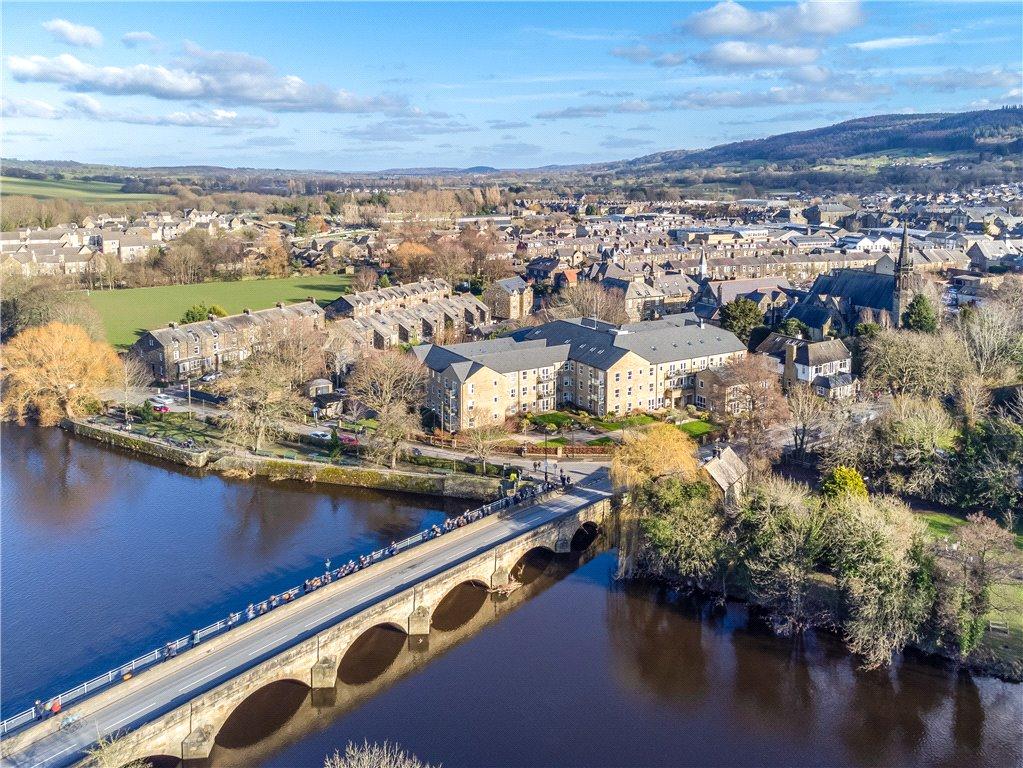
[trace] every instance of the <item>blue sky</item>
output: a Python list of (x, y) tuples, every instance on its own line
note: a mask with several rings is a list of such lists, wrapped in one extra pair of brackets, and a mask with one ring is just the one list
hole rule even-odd
[(725, 3), (181, 3), (3, 3), (3, 156), (27, 159), (63, 159), (133, 165), (202, 164), (357, 171), (416, 166), (472, 166), (525, 167), (619, 159), (670, 149), (703, 147), (886, 112), (959, 110), (1021, 103), (1022, 3), (857, 2), (841, 0)]

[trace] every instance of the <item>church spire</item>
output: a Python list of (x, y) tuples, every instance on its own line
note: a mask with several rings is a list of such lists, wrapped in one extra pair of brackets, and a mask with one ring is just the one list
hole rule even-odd
[(902, 237), (897, 264), (897, 271), (900, 273), (911, 273), (913, 269), (913, 259), (909, 248), (908, 235), (908, 219), (904, 224)]
[(703, 280), (707, 279), (709, 270), (705, 247), (701, 245), (701, 252), (699, 264), (699, 277)]

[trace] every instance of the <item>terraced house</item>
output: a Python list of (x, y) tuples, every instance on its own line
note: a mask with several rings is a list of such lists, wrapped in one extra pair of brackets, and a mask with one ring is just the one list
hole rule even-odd
[(450, 346), (422, 345), (413, 351), (428, 369), (426, 404), (444, 429), (450, 432), (500, 422), (511, 416), (553, 410), (562, 406), (573, 406), (601, 416), (693, 404), (696, 372), (725, 365), (728, 361), (746, 354), (745, 346), (732, 333), (703, 323), (691, 313), (670, 316), (659, 320), (616, 325), (588, 318), (562, 320), (518, 331), (507, 337)]
[(132, 347), (133, 352), (147, 363), (156, 379), (166, 381), (180, 381), (222, 369), (226, 365), (242, 362), (279, 333), (298, 333), (309, 330), (318, 330), (324, 328), (324, 311), (311, 299), (306, 302), (286, 306), (278, 302), (276, 307), (257, 311), (245, 310), (242, 314), (220, 318), (212, 316), (207, 320), (181, 325), (172, 322), (165, 328), (147, 331)]

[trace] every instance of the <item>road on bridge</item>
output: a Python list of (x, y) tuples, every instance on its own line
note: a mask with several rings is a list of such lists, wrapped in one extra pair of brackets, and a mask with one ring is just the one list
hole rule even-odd
[[(179, 654), (180, 671), (172, 675), (158, 675), (159, 667), (140, 674), (137, 683), (144, 683), (146, 674), (153, 677), (151, 684), (138, 686), (86, 716), (75, 732), (56, 731), (33, 742), (4, 759), (4, 765), (20, 768), (53, 768), (69, 765), (82, 758), (85, 750), (100, 738), (130, 730), (185, 703), (263, 661), (382, 600), (515, 537), (610, 495), (610, 484), (606, 471), (599, 471), (561, 494), (507, 516), (493, 515), (483, 519), (408, 552), (409, 557), (384, 560), (363, 572), (374, 578), (353, 579), (345, 589), (345, 579), (330, 586), (339, 587), (324, 599), (297, 600), (287, 621), (272, 612), (253, 621), (253, 632), (237, 634), (238, 640), (216, 648), (200, 646)], [(74, 714), (77, 708), (72, 707), (61, 714)]]

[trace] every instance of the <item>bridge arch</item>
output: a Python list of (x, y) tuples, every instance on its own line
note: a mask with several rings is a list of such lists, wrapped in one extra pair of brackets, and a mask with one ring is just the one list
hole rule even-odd
[(601, 530), (600, 526), (596, 522), (590, 521), (586, 521), (581, 524), (572, 537), (570, 547), (572, 552), (582, 552), (589, 548), (598, 537)]
[(529, 584), (545, 572), (556, 557), (555, 549), (545, 544), (539, 544), (523, 552), (509, 571), (510, 577), (521, 584)]
[[(310, 691), (309, 682), (293, 678), (283, 678), (268, 683), (255, 690), (234, 706), (216, 731), (214, 743), (223, 747), (234, 749), (251, 746), (284, 726), (300, 708)], [(258, 723), (258, 727), (253, 727), (253, 723)]]
[(389, 668), (394, 662), (404, 647), (408, 636), (407, 629), (392, 621), (376, 623), (364, 631), (350, 644), (340, 660), (336, 676), (341, 682), (351, 685), (361, 685), (372, 681)]
[(443, 632), (452, 631), (463, 626), (475, 616), (483, 606), (487, 600), (489, 592), (489, 585), (479, 578), (470, 578), (452, 586), (438, 602), (433, 611), (431, 618), (431, 628)]

